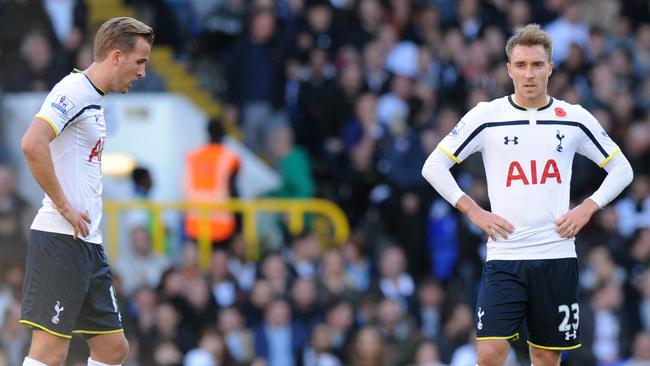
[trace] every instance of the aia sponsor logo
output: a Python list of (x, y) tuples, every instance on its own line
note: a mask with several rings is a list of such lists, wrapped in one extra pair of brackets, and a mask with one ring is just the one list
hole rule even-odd
[(525, 169), (521, 162), (515, 161), (510, 163), (507, 176), (506, 187), (509, 187), (516, 182), (519, 181), (524, 185), (530, 185), (545, 184), (553, 182), (560, 184), (562, 183), (561, 175), (559, 169), (555, 160), (551, 159), (544, 164), (542, 171), (538, 171), (538, 165), (536, 160), (531, 160), (529, 163), (529, 169)]
[(90, 162), (92, 162), (94, 158), (97, 158), (97, 162), (101, 162), (103, 149), (104, 147), (104, 140), (103, 138), (99, 138), (92, 149), (89, 155), (88, 160)]

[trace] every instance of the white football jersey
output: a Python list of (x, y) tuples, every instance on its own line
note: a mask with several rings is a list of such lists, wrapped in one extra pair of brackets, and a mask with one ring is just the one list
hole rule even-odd
[[(103, 92), (92, 83), (84, 73), (75, 70), (54, 86), (36, 116), (48, 122), (56, 133), (56, 138), (49, 144), (55, 172), (65, 195), (71, 205), (82, 212), (88, 212), (91, 220), (88, 237), (79, 237), (85, 241), (98, 244), (102, 244), (102, 236), (99, 228), (102, 217), (102, 180), (101, 161), (106, 135), (106, 126), (103, 113)], [(43, 206), (38, 212), (30, 228), (37, 230), (73, 235), (73, 228), (57, 210), (52, 200), (46, 194), (42, 202)]]
[(527, 108), (517, 105), (511, 95), (493, 101), (480, 103), (468, 112), (437, 147), (459, 164), (474, 152), (481, 152), (485, 167), (491, 211), (512, 223), (515, 231), (505, 239), (497, 235), (497, 241), (489, 239), (487, 245), (487, 260), (546, 259), (576, 257), (574, 239), (563, 239), (556, 231), (555, 220), (569, 211), (570, 186), (574, 153), (580, 153), (602, 167), (615, 156), (620, 153), (619, 149), (592, 115), (582, 107), (551, 98), (547, 104), (538, 108)]

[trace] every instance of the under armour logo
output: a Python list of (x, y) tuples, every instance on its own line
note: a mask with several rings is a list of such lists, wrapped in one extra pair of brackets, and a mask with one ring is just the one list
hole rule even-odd
[(477, 313), (478, 319), (477, 329), (480, 330), (483, 328), (482, 320), (481, 319), (483, 315), (484, 317), (485, 312), (483, 311), (481, 307), (480, 306)]
[(563, 140), (565, 136), (560, 134), (560, 131), (558, 130), (556, 130), (556, 137), (559, 141), (559, 143), (556, 148), (556, 149), (558, 152), (562, 152), (563, 151), (562, 142), (562, 138)]
[(61, 306), (60, 301), (57, 301), (55, 307), (54, 305), (54, 309), (56, 313), (52, 318), (51, 321), (54, 324), (58, 324), (60, 321), (60, 316), (59, 318), (60, 313), (65, 309), (63, 308), (65, 307)]
[(510, 143), (514, 143), (516, 146), (518, 143), (518, 138), (519, 137), (515, 136), (511, 139), (507, 136), (505, 136), (504, 139), (504, 144), (508, 145)]
[(577, 339), (577, 330), (573, 330), (572, 332), (567, 331), (566, 333), (565, 331), (565, 340), (567, 340), (567, 341), (571, 339)]

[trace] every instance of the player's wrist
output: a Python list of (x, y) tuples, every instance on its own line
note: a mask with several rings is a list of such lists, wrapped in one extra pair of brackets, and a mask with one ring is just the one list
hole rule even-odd
[(592, 215), (600, 209), (600, 207), (595, 201), (590, 198), (588, 198), (583, 201), (581, 205)]
[(59, 204), (55, 203), (55, 206), (60, 213), (63, 214), (69, 212), (71, 207), (67, 201), (63, 201), (63, 202)]

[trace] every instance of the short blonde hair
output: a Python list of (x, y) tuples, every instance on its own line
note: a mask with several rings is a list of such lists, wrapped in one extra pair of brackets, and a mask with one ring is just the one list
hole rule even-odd
[(515, 34), (508, 39), (505, 49), (509, 62), (512, 50), (517, 45), (531, 46), (538, 45), (543, 46), (548, 56), (548, 61), (551, 61), (552, 53), (552, 40), (549, 34), (540, 28), (539, 24), (532, 23), (525, 26), (515, 29)]
[(142, 37), (151, 45), (154, 39), (154, 33), (152, 28), (140, 21), (130, 17), (117, 17), (108, 20), (102, 24), (95, 37), (94, 47), (93, 52), (95, 61), (103, 61), (111, 50), (118, 49), (127, 53), (133, 50), (138, 37)]

